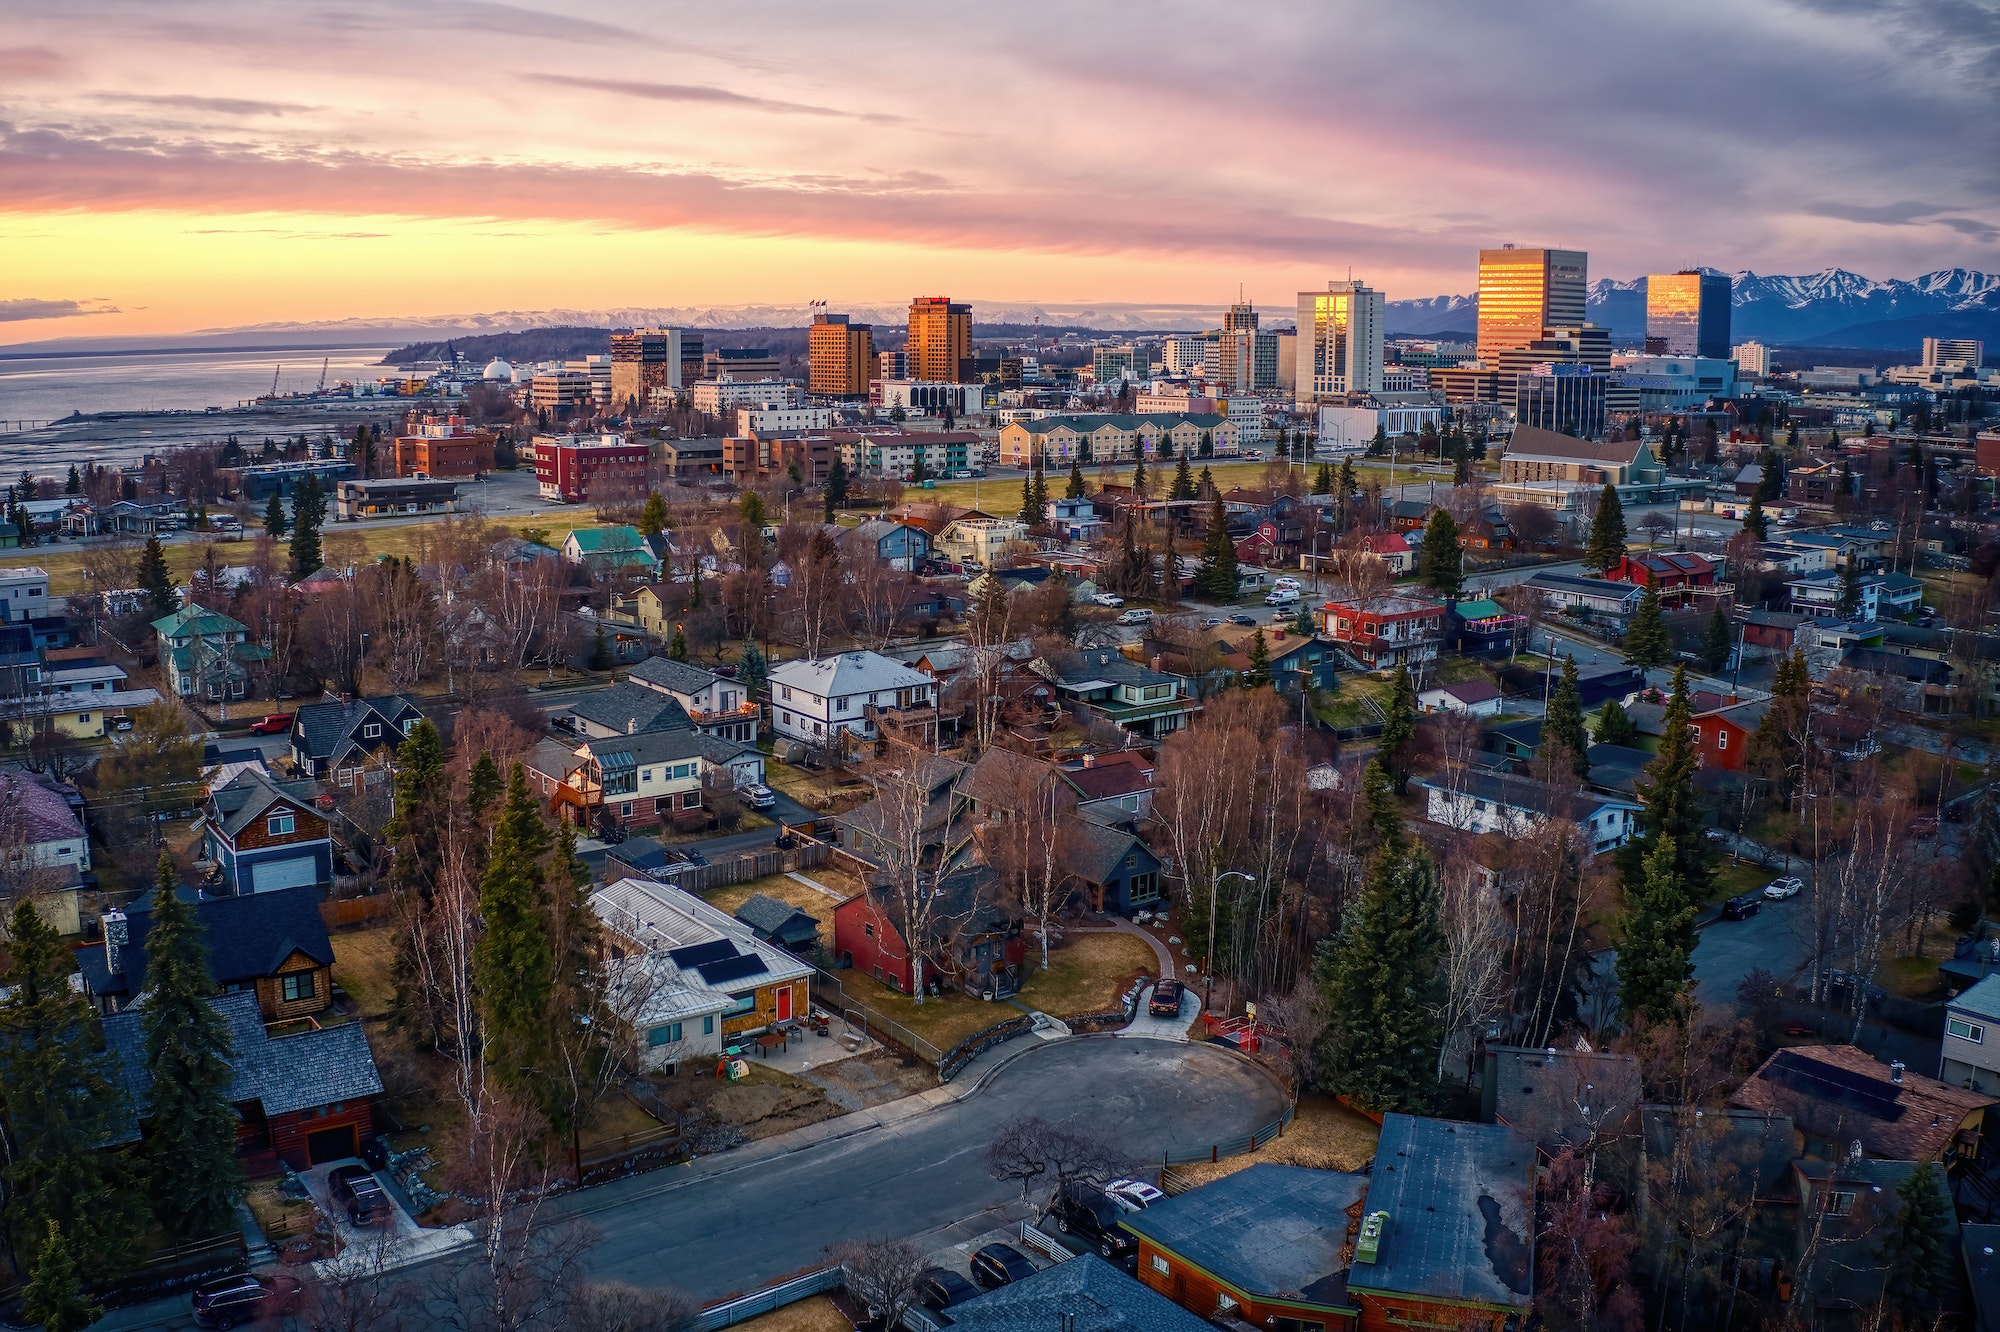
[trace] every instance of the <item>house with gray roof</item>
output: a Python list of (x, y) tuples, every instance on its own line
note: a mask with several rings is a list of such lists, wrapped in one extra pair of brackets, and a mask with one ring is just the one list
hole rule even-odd
[(1535, 1147), (1522, 1134), (1504, 1126), (1463, 1123), (1391, 1113), (1384, 1118), (1369, 1179), (1362, 1226), (1346, 1282), (1348, 1297), (1360, 1311), (1363, 1325), (1498, 1326), (1500, 1319), (1525, 1319), (1532, 1304), (1536, 1228), (1534, 1212)]
[[(360, 1144), (374, 1134), (373, 1105), (384, 1089), (361, 1023), (354, 1022), (275, 1033), (267, 1027), (255, 993), (239, 990), (205, 1001), (227, 1025), (231, 1039), (230, 1082), (226, 1095), (241, 1120), (238, 1131), (239, 1150), (251, 1172), (274, 1168), (278, 1159), (298, 1170), (359, 1155)], [(152, 1081), (145, 1062), (144, 1000), (101, 1020), (103, 1039), (123, 1098), (121, 1122), (107, 1146), (141, 1141), (149, 1114)]]
[[(256, 994), (266, 1018), (273, 1021), (321, 1013), (331, 1004), (331, 969), (336, 955), (319, 906), (319, 893), (308, 887), (238, 896), (201, 897), (190, 889), (180, 888), (179, 895), (194, 905), (203, 933), (211, 977), (226, 991), (248, 990)], [(148, 941), (153, 915), (150, 897), (105, 915), (103, 945), (79, 951), (77, 958), (86, 993), (106, 1015), (126, 1007), (145, 991)]]
[(778, 736), (816, 747), (838, 747), (847, 736), (873, 742), (888, 730), (921, 741), (928, 747), (936, 738), (937, 681), (932, 677), (875, 652), (857, 651), (819, 658), (789, 661), (773, 666), (768, 675), (773, 728)]
[(628, 680), (579, 697), (564, 714), (572, 723), (576, 734), (586, 739), (658, 732), (691, 731), (695, 726), (685, 707), (672, 695)]
[(1036, 659), (1029, 668), (1055, 685), (1064, 705), (1099, 715), (1120, 728), (1145, 737), (1159, 738), (1185, 727), (1200, 705), (1191, 698), (1188, 678), (1141, 666), (1113, 648), (1093, 648)]
[(736, 920), (749, 927), (758, 939), (797, 954), (809, 953), (818, 943), (819, 921), (788, 903), (759, 892), (749, 898), (733, 913)]
[(1130, 914), (1133, 910), (1159, 902), (1162, 895), (1162, 862), (1127, 824), (1110, 816), (1080, 816), (1065, 821), (1062, 846), (1064, 863), (1094, 910)]
[(237, 895), (329, 885), (332, 879), (332, 843), (328, 821), (318, 810), (316, 785), (309, 781), (281, 783), (250, 769), (210, 793), (194, 825), (200, 851), (197, 869), (205, 861), (224, 892)]
[(720, 738), (746, 744), (756, 744), (760, 709), (739, 681), (665, 656), (652, 656), (635, 664), (628, 672), (627, 681), (665, 695), (679, 703), (696, 729)]
[(1942, 1041), (1939, 1080), (1976, 1091), (2000, 1094), (2000, 974), (1991, 974), (1947, 1001), (1945, 1028)]
[(1599, 854), (1616, 849), (1638, 833), (1638, 815), (1644, 808), (1638, 801), (1596, 792), (1569, 790), (1530, 778), (1472, 768), (1459, 773), (1420, 779), (1415, 783), (1426, 791), (1426, 817), (1433, 823), (1476, 834), (1497, 833), (1510, 838), (1520, 838), (1554, 821), (1567, 821), (1579, 831), (1586, 853)]
[(300, 772), (345, 786), (358, 781), (380, 779), (392, 770), (395, 749), (425, 716), (411, 696), (399, 694), (372, 698), (330, 696), (322, 702), (301, 706), (295, 713), (289, 740), (293, 762)]
[(1060, 1263), (951, 1307), (948, 1313), (952, 1332), (1213, 1332), (1214, 1324), (1185, 1310), (1093, 1254)]

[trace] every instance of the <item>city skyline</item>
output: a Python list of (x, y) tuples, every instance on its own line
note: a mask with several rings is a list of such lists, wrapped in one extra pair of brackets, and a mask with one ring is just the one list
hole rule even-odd
[[(333, 11), (157, 0), (85, 0), (49, 13), (12, 5), (0, 69), (0, 237), (20, 260), (0, 275), (0, 341), (511, 309), (881, 300), (896, 292), (969, 291), (1006, 301), (1223, 302), (1240, 281), (1268, 307), (1352, 271), (1393, 300), (1471, 291), (1477, 251), (1505, 243), (1589, 251), (1594, 272), (1628, 277), (1692, 266), (1906, 275), (1954, 266), (2000, 270), (2000, 185), (1989, 154), (1923, 137), (1925, 124), (1985, 125), (2000, 21), (1989, 7), (1904, 9), (1833, 3), (1692, 4), (1664, 14), (1551, 4), (1534, 20), (1444, 5), (1283, 7), (1231, 15), (1223, 26), (1190, 9), (1128, 15), (1021, 8), (983, 22), (974, 41), (951, 11), (896, 16), (866, 6), (744, 36), (726, 18), (607, 3), (576, 14), (471, 0), (410, 10), (369, 0)], [(1333, 58), (1350, 74), (1335, 90), (1322, 76)]]

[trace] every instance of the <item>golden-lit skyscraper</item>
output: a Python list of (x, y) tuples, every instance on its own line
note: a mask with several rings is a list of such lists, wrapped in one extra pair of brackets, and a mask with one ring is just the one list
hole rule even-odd
[(1484, 366), (1495, 367), (1500, 351), (1521, 348), (1544, 336), (1545, 328), (1582, 326), (1585, 322), (1588, 254), (1578, 251), (1506, 247), (1479, 252), (1477, 354)]
[(1294, 395), (1299, 406), (1340, 399), (1349, 394), (1381, 392), (1384, 334), (1384, 295), (1357, 280), (1329, 282), (1326, 290), (1298, 293)]
[(974, 374), (971, 334), (972, 322), (969, 304), (951, 302), (948, 297), (919, 297), (912, 301), (909, 312), (907, 355), (910, 376), (913, 380), (953, 383), (969, 382)]
[(814, 396), (835, 397), (859, 397), (868, 395), (870, 378), (876, 368), (871, 325), (851, 322), (848, 316), (820, 312), (816, 314), (809, 331), (808, 392)]
[(1732, 281), (1727, 275), (1685, 270), (1676, 273), (1648, 275), (1645, 350), (1647, 354), (1729, 359)]

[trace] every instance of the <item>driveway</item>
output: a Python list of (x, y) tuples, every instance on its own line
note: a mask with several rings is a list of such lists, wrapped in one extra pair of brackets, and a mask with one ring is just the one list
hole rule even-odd
[(1702, 929), (1692, 958), (1699, 999), (1706, 1006), (1735, 1011), (1737, 987), (1750, 971), (1761, 968), (1789, 985), (1805, 967), (1809, 954), (1811, 888), (1796, 896), (1782, 901), (1765, 901), (1756, 915), (1741, 921), (1717, 919)]
[(1150, 1014), (1149, 1009), (1154, 987), (1148, 986), (1140, 997), (1137, 1013), (1132, 1022), (1115, 1033), (1120, 1038), (1141, 1038), (1185, 1043), (1188, 1039), (1188, 1029), (1201, 1010), (1201, 997), (1196, 991), (1183, 989), (1177, 1015), (1173, 1017), (1155, 1017)]
[(1275, 1082), (1247, 1060), (1212, 1046), (1085, 1038), (1027, 1046), (972, 1096), (862, 1133), (731, 1169), (721, 1157), (714, 1173), (660, 1172), (560, 1200), (562, 1212), (588, 1217), (606, 1236), (589, 1261), (595, 1275), (645, 1285), (677, 1285), (706, 1300), (757, 1286), (820, 1261), (827, 1245), (846, 1238), (929, 1233), (959, 1224), (1019, 1200), (1019, 1185), (992, 1180), (983, 1163), (984, 1150), (1002, 1123), (1025, 1112), (1098, 1126), (1140, 1164), (1166, 1150), (1198, 1147), (1246, 1133), (1279, 1117), (1286, 1100)]

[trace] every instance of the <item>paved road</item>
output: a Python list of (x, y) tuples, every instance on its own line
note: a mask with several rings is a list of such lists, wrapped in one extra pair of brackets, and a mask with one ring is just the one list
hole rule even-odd
[(1213, 1046), (1081, 1038), (1030, 1046), (974, 1095), (895, 1124), (731, 1172), (700, 1176), (653, 1175), (587, 1192), (567, 1201), (606, 1233), (590, 1261), (596, 1275), (646, 1285), (676, 1284), (706, 1299), (750, 1288), (820, 1260), (826, 1246), (844, 1238), (919, 1234), (947, 1226), (1019, 1198), (1019, 1187), (990, 1178), (982, 1154), (1001, 1123), (1027, 1112), (1096, 1125), (1139, 1160), (1171, 1147), (1197, 1147), (1248, 1132), (1279, 1117), (1285, 1101), (1277, 1086), (1249, 1062)]
[(1788, 985), (1795, 981), (1808, 961), (1810, 930), (1810, 889), (1790, 899), (1765, 902), (1757, 915), (1741, 921), (1717, 919), (1702, 930), (1692, 957), (1700, 1002), (1712, 1008), (1734, 1008), (1737, 987), (1752, 970), (1761, 968)]

